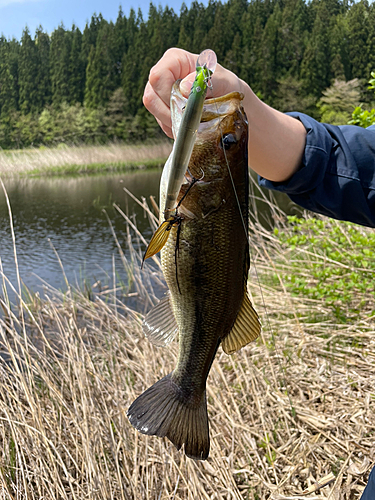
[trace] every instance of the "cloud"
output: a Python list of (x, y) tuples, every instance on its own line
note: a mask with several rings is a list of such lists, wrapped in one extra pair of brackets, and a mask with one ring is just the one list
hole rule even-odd
[(25, 3), (33, 3), (38, 1), (40, 0), (0, 0), (0, 9), (7, 6), (12, 4)]

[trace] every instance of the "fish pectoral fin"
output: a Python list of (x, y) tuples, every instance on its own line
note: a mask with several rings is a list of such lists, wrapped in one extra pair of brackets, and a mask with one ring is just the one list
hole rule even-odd
[(162, 223), (155, 232), (152, 237), (147, 248), (143, 258), (143, 262), (150, 257), (151, 257), (160, 251), (163, 247), (167, 241), (172, 227), (174, 223), (174, 217), (170, 217), (170, 218)]
[(151, 309), (145, 317), (142, 326), (143, 331), (145, 335), (150, 341), (152, 343), (157, 346), (163, 347), (170, 343), (174, 339), (178, 332), (178, 327), (172, 308), (170, 298), (170, 292), (164, 298), (160, 300), (158, 304)]
[(254, 309), (245, 289), (243, 301), (235, 322), (234, 325), (229, 333), (222, 341), (222, 346), (225, 353), (232, 354), (240, 349), (252, 341), (253, 341), (260, 335), (261, 327), (258, 315)]

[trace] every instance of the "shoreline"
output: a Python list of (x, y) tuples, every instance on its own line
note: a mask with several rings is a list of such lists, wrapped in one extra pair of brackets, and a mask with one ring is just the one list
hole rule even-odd
[(166, 161), (166, 158), (156, 158), (158, 159), (133, 162), (96, 163), (92, 163), (84, 165), (71, 164), (53, 167), (45, 169), (36, 169), (23, 173), (17, 174), (23, 177), (38, 177), (46, 174), (50, 176), (81, 175), (87, 175), (114, 172), (132, 172), (136, 170), (148, 170), (161, 169)]
[(25, 176), (56, 175), (78, 175), (105, 172), (116, 172), (159, 168), (163, 166), (172, 149), (171, 142), (164, 141), (159, 143), (130, 145), (124, 144), (112, 144), (100, 146), (80, 146), (32, 149), (22, 150), (0, 150), (0, 177)]

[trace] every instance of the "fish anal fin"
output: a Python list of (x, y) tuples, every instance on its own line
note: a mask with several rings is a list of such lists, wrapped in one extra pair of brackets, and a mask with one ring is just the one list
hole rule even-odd
[(208, 457), (210, 444), (206, 397), (205, 392), (198, 404), (192, 404), (185, 400), (179, 387), (174, 383), (169, 374), (148, 389), (135, 400), (128, 410), (127, 415), (131, 424), (140, 432), (147, 435), (153, 435), (161, 437), (166, 437), (179, 449), (184, 446), (185, 454), (191, 458), (198, 460), (204, 460)]
[(153, 235), (150, 241), (143, 258), (143, 263), (147, 259), (153, 256), (161, 250), (167, 241), (172, 227), (175, 219), (171, 217), (160, 225)]
[(157, 346), (165, 346), (173, 340), (178, 332), (178, 327), (172, 308), (170, 297), (170, 293), (167, 293), (165, 297), (160, 300), (158, 304), (151, 309), (145, 317), (143, 321), (142, 328), (145, 335), (150, 341), (152, 343)]
[(222, 341), (222, 347), (225, 353), (232, 354), (240, 349), (252, 341), (253, 341), (260, 335), (261, 327), (258, 315), (254, 309), (245, 289), (243, 301), (235, 322), (234, 325), (229, 333)]

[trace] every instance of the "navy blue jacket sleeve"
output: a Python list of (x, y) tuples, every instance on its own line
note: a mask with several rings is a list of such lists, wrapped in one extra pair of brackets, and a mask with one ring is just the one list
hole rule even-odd
[(375, 498), (375, 467), (374, 467), (371, 472), (368, 481), (367, 485), (361, 497), (361, 500), (374, 500)]
[(287, 181), (283, 183), (271, 182), (259, 176), (259, 185), (286, 193), (297, 204), (312, 211), (334, 218), (353, 222), (367, 226), (375, 227), (375, 125), (366, 129), (352, 125), (336, 126), (320, 123), (308, 116), (301, 113), (287, 113), (302, 122), (307, 131), (306, 144), (301, 166), (297, 172)]

